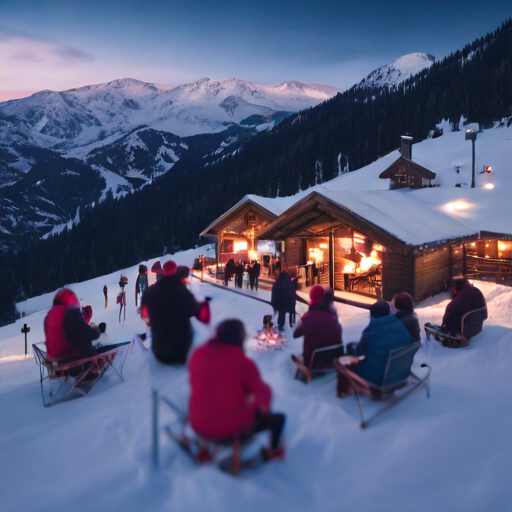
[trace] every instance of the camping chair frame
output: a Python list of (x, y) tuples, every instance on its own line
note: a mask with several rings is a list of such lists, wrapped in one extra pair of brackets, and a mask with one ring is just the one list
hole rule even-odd
[[(40, 369), (40, 381), (43, 403), (46, 408), (53, 403), (65, 399), (75, 390), (84, 397), (101, 378), (107, 370), (111, 369), (124, 381), (122, 374), (124, 365), (128, 352), (120, 359), (118, 357), (132, 342), (124, 342), (113, 345), (108, 351), (87, 358), (79, 357), (60, 359), (50, 358), (42, 348), (47, 342), (41, 342), (32, 345), (35, 360)], [(49, 395), (49, 399), (45, 399), (45, 387)], [(91, 375), (97, 375), (92, 380), (86, 378)], [(72, 375), (73, 370), (77, 371), (78, 375)]]
[[(460, 336), (453, 336), (449, 333), (445, 333), (441, 331), (441, 326), (437, 325), (433, 325), (428, 323), (424, 326), (425, 331), (427, 340), (429, 343), (431, 335), (435, 337), (433, 338), (444, 346), (450, 346), (449, 342), (448, 344), (443, 343), (447, 340), (458, 340), (461, 346), (465, 346), (469, 345), (469, 338), (466, 338), (465, 331), (466, 321), (469, 321), (469, 317), (475, 313), (486, 311), (487, 313), (487, 306), (472, 310), (464, 314), (461, 318), (461, 323)], [(462, 345), (461, 342), (468, 342)], [(457, 348), (456, 346), (451, 348)]]
[(153, 451), (152, 458), (155, 469), (158, 469), (159, 461), (159, 435), (160, 431), (159, 422), (159, 403), (162, 402), (176, 416), (180, 432), (176, 432), (170, 425), (163, 426), (163, 431), (192, 459), (195, 464), (199, 465), (213, 461), (215, 456), (219, 450), (227, 446), (233, 445), (233, 454), (225, 460), (221, 461), (220, 465), (229, 467), (230, 471), (233, 476), (238, 476), (242, 467), (241, 456), (242, 447), (247, 444), (250, 440), (243, 440), (238, 436), (217, 442), (209, 441), (197, 435), (193, 438), (185, 432), (185, 427), (188, 421), (187, 415), (169, 400), (153, 391)]
[[(348, 379), (354, 391), (358, 404), (361, 417), (361, 428), (364, 429), (376, 418), (404, 399), (422, 386), (426, 387), (427, 398), (431, 398), (428, 386), (428, 382), (431, 372), (431, 368), (425, 364), (420, 365), (428, 368), (427, 374), (422, 380), (411, 371), (407, 378), (397, 382), (393, 382), (394, 375), (402, 373), (405, 366), (410, 367), (415, 354), (421, 345), (419, 341), (406, 347), (390, 351), (384, 375), (383, 385), (379, 386), (363, 378), (336, 360), (335, 365), (336, 369)], [(361, 393), (367, 394), (374, 400), (388, 399), (389, 401), (369, 419), (365, 420), (360, 397)], [(410, 382), (408, 390), (399, 396), (395, 396), (394, 392), (398, 389), (406, 386)]]
[[(335, 371), (334, 360), (343, 355), (344, 353), (344, 349), (343, 344), (338, 344), (317, 349), (313, 351), (310, 361), (309, 367), (306, 366), (302, 357), (292, 354), (291, 358), (297, 367), (297, 370), (294, 378), (297, 379), (301, 373), (305, 376), (307, 385), (309, 384), (315, 375)], [(328, 365), (322, 368), (315, 368), (315, 356), (317, 361), (322, 356), (327, 356), (324, 353), (332, 350), (331, 364)]]

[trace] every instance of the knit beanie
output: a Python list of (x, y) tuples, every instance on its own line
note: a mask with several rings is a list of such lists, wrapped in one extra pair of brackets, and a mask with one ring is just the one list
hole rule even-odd
[(229, 319), (225, 320), (219, 324), (216, 331), (217, 335), (217, 341), (229, 345), (239, 346), (237, 347), (243, 348), (243, 343), (245, 339), (246, 335), (244, 324), (240, 320), (236, 319)]
[(175, 262), (171, 260), (168, 260), (163, 266), (163, 270), (165, 275), (167, 276), (172, 275), (175, 273), (177, 266)]
[(379, 300), (373, 304), (370, 308), (370, 314), (372, 318), (380, 318), (386, 316), (390, 314), (390, 310), (389, 303), (383, 300)]
[(395, 295), (395, 307), (399, 310), (409, 313), (413, 312), (414, 308), (414, 303), (412, 297), (408, 292), (402, 292)]
[(309, 295), (310, 299), (310, 305), (314, 304), (318, 304), (322, 301), (324, 294), (324, 290), (323, 286), (319, 285), (316, 285), (311, 288)]
[(76, 295), (72, 290), (67, 288), (63, 288), (58, 291), (55, 295), (53, 301), (53, 306), (60, 305), (64, 305), (74, 307), (79, 307), (80, 303)]

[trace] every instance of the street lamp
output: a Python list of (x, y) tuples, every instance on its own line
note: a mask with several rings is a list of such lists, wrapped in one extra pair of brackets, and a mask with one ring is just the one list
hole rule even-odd
[(477, 138), (477, 131), (473, 129), (470, 128), (466, 130), (465, 135), (465, 140), (471, 140), (472, 142), (472, 181), (471, 188), (475, 188), (475, 142)]

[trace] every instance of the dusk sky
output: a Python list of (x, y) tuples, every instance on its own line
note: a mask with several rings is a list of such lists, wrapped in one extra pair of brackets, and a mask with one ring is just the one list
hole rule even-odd
[(440, 58), (495, 29), (506, 19), (512, 16), (512, 1), (425, 1), (420, 8), (416, 2), (272, 1), (230, 2), (131, 0), (116, 1), (0, 0), (0, 101), (23, 96), (42, 89), (62, 90), (128, 77), (159, 84), (178, 85), (205, 77), (220, 78), (230, 76), (258, 83), (273, 83), (291, 80), (332, 85), (346, 89), (363, 78), (371, 71), (408, 53), (425, 52)]

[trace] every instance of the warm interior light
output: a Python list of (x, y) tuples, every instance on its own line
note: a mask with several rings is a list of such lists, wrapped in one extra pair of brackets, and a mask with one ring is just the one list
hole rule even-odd
[(471, 247), (475, 247), (476, 245), (476, 244), (474, 241), (472, 244), (471, 242)]
[(494, 184), (490, 183), (488, 183), (483, 187), (487, 189), (492, 189), (494, 188)]
[(309, 250), (309, 259), (317, 263), (317, 264), (323, 262), (324, 257), (323, 256), (323, 252), (321, 249), (317, 248), (313, 248)]
[(371, 257), (375, 258), (377, 255), (377, 251), (373, 250), (371, 253)]
[(489, 255), (485, 255), (485, 258), (490, 258), (490, 256)]
[(251, 251), (253, 250), (249, 251), (249, 258), (252, 260), (257, 260), (258, 258), (258, 252), (256, 251)]
[(322, 249), (326, 249), (328, 248), (328, 244), (324, 243), (322, 243), (318, 246)]
[(243, 241), (239, 242), (235, 242), (234, 245), (234, 252), (242, 251), (247, 250), (248, 246), (246, 241)]
[(344, 273), (354, 273), (355, 269), (355, 265), (345, 265), (344, 268)]
[(486, 244), (485, 247), (488, 248), (489, 246), (489, 244)]
[(502, 242), (498, 242), (498, 249), (504, 251), (502, 250), (507, 250), (507, 244)]
[(363, 272), (367, 271), (374, 265), (378, 265), (382, 262), (373, 257), (365, 258), (367, 257), (362, 257), (360, 264), (360, 268)]

